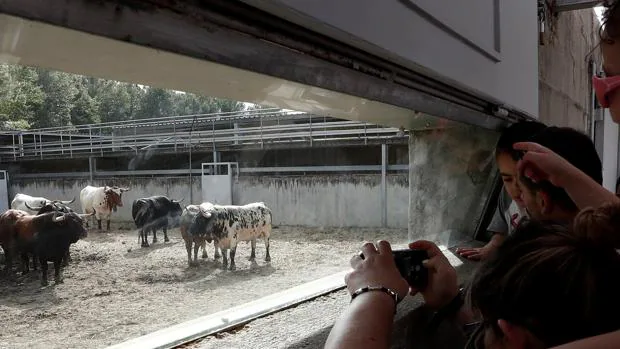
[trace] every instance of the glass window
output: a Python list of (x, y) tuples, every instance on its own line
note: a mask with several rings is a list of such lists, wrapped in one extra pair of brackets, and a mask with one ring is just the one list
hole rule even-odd
[[(76, 347), (100, 348), (186, 321), (224, 310), (349, 269), (349, 260), (364, 241), (390, 240), (397, 249), (416, 238), (430, 238), (447, 247), (472, 237), (493, 184), (495, 132), (429, 116), (427, 125), (406, 131), (397, 128), (287, 110), (164, 89), (30, 67), (0, 64), (0, 106), (3, 114), (0, 162), (10, 171), (9, 201), (20, 193), (51, 200), (64, 200), (75, 212), (90, 214), (95, 207), (95, 217), (86, 217), (88, 235), (69, 247), (71, 259), (64, 269), (64, 284), (40, 289), (41, 271), (22, 274), (15, 262), (11, 281), (0, 283), (0, 311), (4, 318), (0, 347), (29, 348)], [(211, 235), (206, 244), (195, 248), (200, 239), (184, 239), (178, 224), (191, 224), (175, 218), (180, 212), (155, 200), (139, 201), (156, 195), (181, 202), (180, 208), (207, 217), (185, 206), (207, 202), (225, 205), (243, 205), (262, 201), (271, 211), (271, 228), (264, 212), (259, 216), (217, 216), (240, 240), (234, 256), (236, 271), (227, 270), (214, 246), (229, 247), (232, 235)], [(269, 242), (245, 228), (252, 224), (271, 232)], [(32, 197), (27, 205), (35, 209), (42, 204)], [(24, 210), (24, 198), (10, 204)], [(50, 270), (48, 277), (51, 286), (55, 280)], [(251, 251), (256, 237), (254, 260)], [(139, 231), (146, 232), (146, 239), (140, 237)], [(65, 329), (79, 329), (80, 334)]]

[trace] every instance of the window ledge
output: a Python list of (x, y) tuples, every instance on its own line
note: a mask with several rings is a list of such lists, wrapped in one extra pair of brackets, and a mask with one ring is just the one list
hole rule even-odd
[[(333, 324), (348, 305), (350, 298), (346, 290), (341, 290), (301, 304), (296, 307), (281, 311), (269, 316), (255, 320), (228, 332), (210, 336), (188, 345), (184, 349), (209, 349), (232, 348), (236, 349), (273, 348), (289, 348), (293, 349), (310, 348), (323, 348), (326, 339)], [(431, 314), (422, 304), (422, 297), (418, 295), (414, 297), (408, 297), (400, 303), (395, 320), (392, 341), (392, 348), (406, 348), (411, 346), (407, 343), (415, 343), (417, 348), (424, 348), (431, 344), (449, 348), (454, 347), (463, 347), (464, 339), (456, 328), (443, 323), (433, 337), (422, 331)], [(468, 281), (476, 267), (479, 263), (462, 260), (449, 253), (445, 253), (456, 268), (460, 282)]]

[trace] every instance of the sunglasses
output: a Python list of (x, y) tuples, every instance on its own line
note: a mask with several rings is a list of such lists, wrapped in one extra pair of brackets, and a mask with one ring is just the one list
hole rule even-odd
[(620, 87), (620, 76), (603, 77), (593, 76), (592, 81), (593, 87), (595, 91), (596, 97), (600, 105), (604, 108), (608, 108), (610, 104), (609, 96), (613, 92)]

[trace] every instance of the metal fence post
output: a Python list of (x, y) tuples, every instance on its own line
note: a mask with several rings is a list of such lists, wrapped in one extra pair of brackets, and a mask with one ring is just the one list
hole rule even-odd
[(387, 188), (386, 177), (387, 173), (388, 159), (387, 144), (381, 144), (381, 152), (382, 156), (381, 173), (381, 215), (382, 227), (387, 227)]

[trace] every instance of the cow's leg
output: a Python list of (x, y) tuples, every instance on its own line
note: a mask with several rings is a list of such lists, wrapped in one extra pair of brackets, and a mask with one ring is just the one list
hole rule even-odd
[(228, 264), (228, 260), (227, 255), (228, 249), (221, 249), (222, 255), (222, 260), (223, 268), (226, 269), (227, 269)]
[(13, 261), (12, 262), (13, 256), (12, 247), (6, 247), (5, 249), (4, 247), (5, 259), (5, 267), (4, 272), (7, 277), (11, 275), (12, 271)]
[(192, 247), (193, 241), (190, 239), (185, 239), (185, 243), (187, 254), (188, 262), (188, 266), (191, 267), (192, 265), (192, 259), (191, 257), (192, 255), (191, 250), (192, 252)]
[(148, 240), (148, 231), (144, 228), (143, 227), (140, 231), (141, 243), (141, 247), (149, 247)]
[(27, 252), (22, 252), (21, 255), (21, 260), (22, 274), (26, 274), (29, 273), (30, 257)]
[(223, 255), (219, 252), (221, 252), (221, 248), (219, 248), (217, 243), (218, 242), (214, 241), (214, 259), (216, 260), (218, 259)]
[(236, 250), (237, 246), (235, 245), (233, 246), (231, 246), (230, 253), (230, 270), (232, 271), (236, 270), (236, 267), (234, 259), (235, 258)]
[[(202, 253), (201, 258), (203, 259), (207, 259), (208, 257), (208, 255), (206, 249), (206, 240), (202, 239), (198, 240), (200, 241), (194, 242), (202, 249)], [(197, 257), (197, 253), (195, 257), (196, 259)]]
[(110, 220), (108, 217), (107, 222), (107, 231), (110, 231)]
[(251, 254), (249, 258), (250, 261), (254, 261), (256, 257), (255, 250), (256, 252), (256, 238), (255, 238), (251, 240)]
[(63, 267), (69, 266), (68, 265), (71, 260), (69, 249), (68, 249), (62, 260), (62, 263)]
[(39, 261), (41, 265), (41, 286), (46, 286), (48, 285), (48, 281), (47, 277), (48, 269), (47, 260), (41, 257), (40, 256)]
[(36, 255), (34, 253), (32, 257), (32, 262), (33, 270), (35, 270), (35, 272), (38, 268), (38, 259)]
[(196, 266), (198, 263), (198, 251), (201, 245), (198, 242), (194, 241), (193, 242), (193, 262)]
[(270, 237), (266, 237), (264, 238), (265, 242), (266, 252), (265, 260), (266, 262), (270, 262), (271, 261), (270, 252)]
[(168, 242), (170, 241), (167, 234), (167, 227), (165, 227), (163, 228), (164, 238), (164, 242)]
[(208, 259), (208, 252), (206, 250), (206, 245), (207, 243), (205, 239), (201, 240), (201, 244), (202, 254), (201, 258), (206, 259)]
[(151, 242), (155, 243), (159, 241), (158, 240), (156, 234), (156, 229), (152, 229), (153, 237), (153, 241)]
[(58, 259), (55, 259), (54, 262), (54, 270), (55, 272), (54, 277), (55, 284), (59, 284), (63, 283), (62, 272), (62, 262), (61, 264), (62, 258)]
[(97, 219), (98, 227), (99, 230), (102, 230), (101, 223), (101, 219)]

